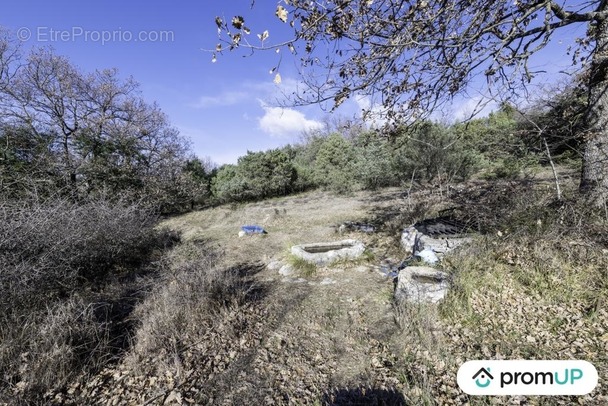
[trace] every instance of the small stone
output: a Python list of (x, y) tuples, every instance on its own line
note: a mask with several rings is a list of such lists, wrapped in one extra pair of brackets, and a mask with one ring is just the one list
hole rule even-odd
[(324, 278), (320, 283), (321, 285), (325, 285), (334, 284), (336, 283), (336, 281), (330, 278)]
[(383, 365), (381, 361), (378, 357), (373, 357), (371, 361), (371, 366), (374, 368), (381, 368)]
[(295, 271), (294, 267), (288, 264), (287, 265), (283, 265), (279, 270), (279, 274), (283, 276), (290, 276), (294, 274), (295, 272)]
[(182, 397), (180, 393), (175, 391), (172, 391), (167, 397), (164, 403), (165, 404), (170, 404), (174, 402), (175, 402), (180, 405), (184, 402), (182, 402)]
[(283, 265), (280, 261), (276, 260), (273, 260), (267, 264), (267, 268), (272, 271), (280, 270)]
[(404, 256), (409, 256), (413, 255), (413, 254), (417, 247), (416, 247), (419, 236), (418, 237), (418, 232), (415, 227), (411, 226), (404, 229), (401, 235), (401, 245), (404, 251)]

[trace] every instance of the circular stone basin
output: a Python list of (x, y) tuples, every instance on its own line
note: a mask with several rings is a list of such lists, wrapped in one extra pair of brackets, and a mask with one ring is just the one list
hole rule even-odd
[(413, 302), (428, 302), (435, 303), (443, 299), (447, 293), (449, 286), (449, 282), (447, 274), (433, 268), (421, 266), (412, 266), (403, 268), (398, 277), (395, 293), (396, 300), (405, 300)]
[(349, 240), (351, 239), (332, 242), (325, 242), (306, 244), (293, 246), (290, 251), (293, 255), (318, 266), (328, 265), (339, 260), (350, 260), (355, 259), (362, 255), (365, 249), (364, 244), (357, 240)]

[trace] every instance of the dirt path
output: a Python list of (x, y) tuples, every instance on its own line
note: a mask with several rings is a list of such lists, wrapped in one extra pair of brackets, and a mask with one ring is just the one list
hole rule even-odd
[[(319, 399), (319, 395), (331, 396), (332, 389), (345, 391), (341, 396), (351, 395), (355, 397), (362, 388), (374, 388), (378, 394), (386, 397), (401, 387), (399, 380), (390, 370), (394, 356), (388, 349), (391, 338), (398, 332), (391, 306), (392, 283), (368, 268), (353, 269), (325, 269), (305, 282), (282, 282), (274, 277), (274, 283), (280, 283), (272, 297), (274, 319), (269, 323), (271, 327), (251, 360), (248, 373), (225, 396), (225, 402), (233, 404), (234, 396), (246, 396), (254, 403), (264, 399), (269, 403), (277, 402), (293, 404), (312, 403)], [(329, 278), (336, 283), (323, 284)]]
[[(239, 364), (240, 371), (229, 372), (238, 379), (228, 379), (225, 372), (221, 390), (216, 390), (207, 400), (214, 403), (235, 404), (237, 398), (248, 404), (272, 403), (299, 404), (321, 402), (365, 401), (374, 403), (376, 399), (383, 399), (390, 404), (403, 404), (403, 379), (394, 367), (398, 355), (400, 330), (396, 323), (392, 302), (393, 285), (391, 280), (381, 273), (376, 265), (390, 250), (391, 240), (379, 244), (378, 237), (355, 232), (344, 235), (338, 234), (335, 226), (347, 220), (359, 220), (369, 215), (370, 203), (369, 194), (357, 197), (326, 199), (322, 193), (302, 198), (282, 199), (243, 206), (234, 210), (222, 208), (187, 215), (170, 222), (170, 227), (182, 229), (187, 238), (213, 238), (226, 253), (227, 265), (242, 262), (287, 263), (289, 246), (295, 243), (337, 240), (343, 238), (359, 238), (368, 244), (372, 260), (321, 268), (309, 276), (295, 274), (289, 277), (280, 275), (276, 267), (266, 268), (255, 276), (259, 282), (271, 287), (270, 294), (261, 305), (264, 320), (259, 345), (247, 354)], [(258, 223), (269, 231), (268, 236), (249, 236), (241, 238), (236, 237), (240, 224)]]

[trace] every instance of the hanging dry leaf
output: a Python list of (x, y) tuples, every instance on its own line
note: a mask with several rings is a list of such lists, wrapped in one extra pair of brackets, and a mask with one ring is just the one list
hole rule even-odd
[(277, 9), (275, 14), (283, 23), (287, 22), (288, 11), (282, 6), (278, 4)]
[(263, 42), (264, 41), (269, 37), (269, 33), (268, 30), (265, 30), (262, 34), (258, 34), (258, 38)]
[(244, 23), (244, 18), (241, 16), (236, 16), (234, 17), (233, 17), (231, 22), (233, 27), (240, 30), (243, 27)]
[(273, 81), (277, 85), (281, 83), (281, 77), (279, 73), (277, 73)]

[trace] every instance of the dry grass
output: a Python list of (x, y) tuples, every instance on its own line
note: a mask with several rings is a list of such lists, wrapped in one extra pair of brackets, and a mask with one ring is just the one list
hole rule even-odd
[(261, 286), (256, 284), (250, 277), (260, 268), (250, 264), (244, 264), (226, 269), (218, 267), (218, 256), (204, 243), (189, 242), (175, 248), (164, 259), (162, 279), (158, 281), (157, 287), (136, 310), (134, 316), (138, 321), (139, 327), (136, 332), (129, 362), (141, 365), (143, 360), (152, 357), (157, 365), (173, 363), (186, 347), (191, 346), (208, 330), (212, 330), (223, 318), (226, 312), (240, 307), (256, 299), (256, 295), (262, 294)]
[(292, 267), (299, 275), (306, 277), (310, 277), (316, 274), (317, 269), (316, 265), (292, 254), (288, 254), (286, 258), (286, 263)]
[[(490, 189), (510, 191), (500, 196), (485, 194), (491, 202), (472, 199), (464, 204), (463, 211), (480, 215), (489, 234), (477, 237), (472, 244), (448, 257), (442, 265), (452, 275), (454, 282), (451, 292), (439, 308), (408, 305), (396, 308), (398, 319), (405, 335), (413, 344), (406, 352), (407, 363), (403, 365), (404, 380), (416, 395), (414, 404), (507, 404), (508, 400), (500, 398), (469, 398), (461, 394), (455, 380), (457, 368), (466, 360), (479, 359), (583, 359), (595, 364), (600, 376), (600, 382), (608, 376), (608, 336), (605, 329), (608, 324), (608, 267), (607, 246), (608, 225), (600, 214), (572, 201), (555, 203), (552, 189), (542, 181), (535, 184), (488, 185)], [(549, 405), (563, 405), (578, 403), (601, 405), (608, 401), (606, 387), (600, 386), (592, 394), (582, 397), (561, 397), (519, 398), (520, 402)], [(566, 183), (566, 196), (574, 194), (574, 184)], [(455, 194), (455, 200), (463, 196)]]
[[(429, 405), (470, 404), (508, 404), (506, 398), (473, 398), (461, 393), (456, 384), (456, 371), (465, 360), (491, 358), (575, 358), (589, 360), (597, 367), (601, 382), (608, 377), (607, 336), (608, 317), (607, 232), (605, 220), (575, 203), (554, 203), (550, 177), (541, 179), (486, 183), (479, 181), (453, 188), (403, 192), (395, 189), (339, 197), (320, 192), (230, 207), (225, 206), (168, 219), (161, 225), (183, 232), (185, 243), (173, 249), (160, 264), (161, 274), (154, 288), (133, 314), (139, 325), (133, 336), (133, 347), (119, 365), (106, 368), (93, 378), (84, 378), (53, 399), (59, 403), (169, 404), (174, 403), (215, 404), (401, 404)], [(399, 236), (400, 228), (449, 208), (454, 213), (474, 217), (485, 234), (479, 234), (469, 246), (445, 258), (443, 267), (453, 278), (453, 288), (442, 305), (393, 304), (393, 284), (374, 269), (387, 256), (400, 259)], [(290, 245), (357, 237), (368, 245), (367, 257), (355, 262), (342, 262), (301, 274), (306, 279), (285, 278), (263, 265), (277, 260), (288, 261)], [(586, 398), (517, 398), (523, 404), (605, 404), (607, 393), (603, 385)], [(351, 233), (341, 236), (334, 227), (347, 220), (369, 221), (379, 228), (376, 234)], [(238, 230), (247, 223), (263, 226), (270, 234), (238, 237)], [(563, 185), (565, 195), (573, 196), (573, 185)]]
[[(231, 262), (246, 262), (253, 259), (266, 260), (284, 252), (292, 244), (310, 243), (335, 238), (335, 230), (333, 226), (354, 218), (361, 218), (367, 209), (361, 200), (365, 195), (361, 193), (353, 197), (335, 196), (327, 192), (315, 192), (301, 195), (233, 206), (224, 206), (188, 214), (167, 220), (161, 225), (181, 231), (185, 240), (212, 239), (222, 248)], [(268, 231), (267, 235), (256, 235), (237, 238), (241, 225), (258, 224)]]

